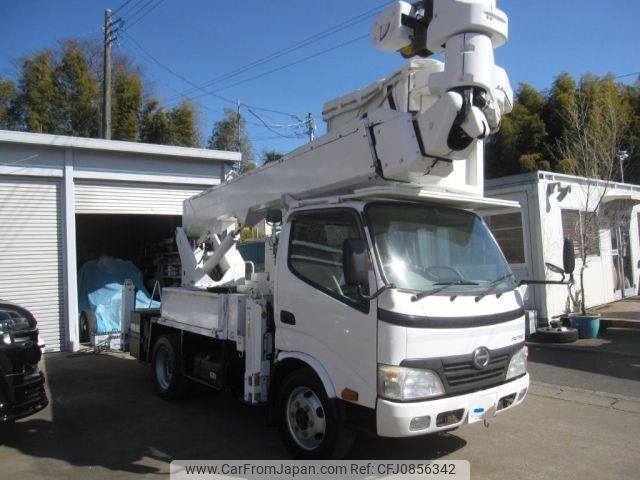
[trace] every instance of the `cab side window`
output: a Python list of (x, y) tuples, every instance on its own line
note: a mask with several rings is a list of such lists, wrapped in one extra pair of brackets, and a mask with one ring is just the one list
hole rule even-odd
[(293, 220), (289, 251), (289, 266), (293, 273), (304, 281), (337, 299), (357, 308), (362, 309), (369, 306), (358, 293), (356, 288), (347, 286), (344, 281), (342, 256), (343, 242), (349, 238), (363, 238), (354, 214), (344, 211), (319, 213), (301, 214)]

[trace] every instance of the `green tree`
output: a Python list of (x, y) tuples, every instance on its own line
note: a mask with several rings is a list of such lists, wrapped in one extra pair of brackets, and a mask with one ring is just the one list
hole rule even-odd
[(516, 96), (515, 104), (512, 112), (503, 118), (502, 126), (499, 132), (487, 142), (485, 176), (491, 178), (541, 169), (548, 169), (550, 165), (545, 149), (547, 134), (542, 115), (545, 100), (541, 93), (526, 84), (521, 84)]
[[(246, 129), (246, 122), (242, 116), (236, 111), (229, 108), (224, 108), (225, 116), (221, 119), (215, 122), (213, 128), (211, 136), (208, 141), (207, 148), (211, 149), (241, 152), (242, 157), (241, 164), (247, 164), (254, 161), (253, 148)], [(242, 169), (239, 164), (237, 168)]]
[(162, 144), (167, 145), (171, 144), (173, 136), (172, 125), (166, 112), (156, 100), (149, 100), (144, 106), (141, 115), (140, 136), (140, 140), (145, 143)]
[(264, 150), (262, 154), (262, 162), (263, 164), (267, 164), (273, 162), (275, 162), (283, 158), (284, 154), (281, 153), (274, 150)]
[(63, 55), (55, 70), (56, 100), (56, 108), (58, 112), (58, 125), (50, 132), (67, 135), (85, 137), (97, 137), (99, 133), (99, 87), (91, 72), (89, 65), (77, 42), (69, 41), (65, 43)]
[(625, 101), (629, 106), (630, 116), (628, 133), (625, 139), (626, 140), (623, 148), (629, 156), (624, 165), (624, 174), (625, 182), (640, 184), (640, 76), (634, 85), (625, 86), (622, 90), (622, 95)]
[(172, 126), (172, 139), (171, 144), (179, 146), (192, 147), (196, 147), (200, 145), (200, 135), (196, 127), (196, 122), (197, 110), (195, 105), (191, 102), (187, 100), (183, 100), (180, 104), (168, 112), (168, 118)]
[(116, 140), (137, 141), (139, 137), (140, 125), (140, 113), (142, 106), (143, 91), (142, 82), (137, 72), (129, 72), (122, 68), (117, 68), (113, 79), (112, 112), (112, 138)]
[(58, 97), (55, 78), (54, 52), (50, 50), (44, 50), (22, 61), (19, 84), (19, 93), (16, 103), (16, 112), (19, 117), (20, 129), (38, 133), (56, 133), (59, 125), (60, 115), (58, 108)]
[(17, 122), (15, 109), (15, 105), (18, 95), (18, 91), (14, 82), (8, 79), (0, 80), (0, 129), (6, 129), (13, 130), (17, 128)]
[(564, 134), (568, 127), (567, 120), (565, 113), (575, 105), (576, 83), (571, 75), (563, 72), (556, 77), (547, 97), (543, 112), (543, 117), (549, 136), (549, 140), (553, 143), (558, 141)]

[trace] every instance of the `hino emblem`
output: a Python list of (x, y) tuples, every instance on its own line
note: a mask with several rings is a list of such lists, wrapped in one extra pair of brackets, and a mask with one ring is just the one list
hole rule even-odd
[(479, 347), (473, 352), (472, 361), (474, 367), (480, 370), (485, 368), (489, 364), (490, 358), (490, 354), (489, 350), (485, 347)]

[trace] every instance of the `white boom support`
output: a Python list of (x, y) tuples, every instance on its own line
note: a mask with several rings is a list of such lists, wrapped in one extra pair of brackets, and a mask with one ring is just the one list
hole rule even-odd
[[(263, 219), (268, 208), (280, 207), (283, 193), (299, 199), (348, 193), (367, 187), (408, 183), (414, 186), (475, 196), (483, 196), (483, 157), (482, 140), (491, 132), (497, 130), (502, 114), (510, 112), (512, 95), (506, 73), (494, 64), (493, 48), (507, 41), (507, 17), (496, 8), (494, 0), (434, 0), (432, 13), (400, 1), (379, 16), (372, 31), (373, 42), (381, 48), (419, 53), (444, 52), (445, 62), (430, 60), (414, 60), (395, 74), (368, 87), (325, 104), (323, 115), (329, 126), (328, 134), (274, 162), (210, 189), (184, 202), (183, 229), (187, 237), (198, 244), (235, 226), (250, 227)], [(206, 259), (200, 271), (208, 275), (234, 245), (231, 239)], [(186, 284), (195, 285), (200, 282), (192, 280)], [(423, 45), (415, 44), (422, 37)], [(193, 263), (183, 259), (183, 265)]]

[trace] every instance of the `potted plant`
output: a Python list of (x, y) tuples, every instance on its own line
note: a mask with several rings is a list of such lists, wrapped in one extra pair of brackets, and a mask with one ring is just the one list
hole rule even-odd
[[(584, 290), (583, 289), (572, 292), (570, 284), (569, 289), (569, 294), (574, 308), (572, 313), (568, 314), (571, 326), (578, 330), (579, 337), (588, 339), (592, 338), (596, 338), (599, 332), (600, 324), (600, 314), (596, 313), (589, 313), (585, 308), (582, 298)], [(582, 284), (584, 282), (582, 278), (581, 280)]]

